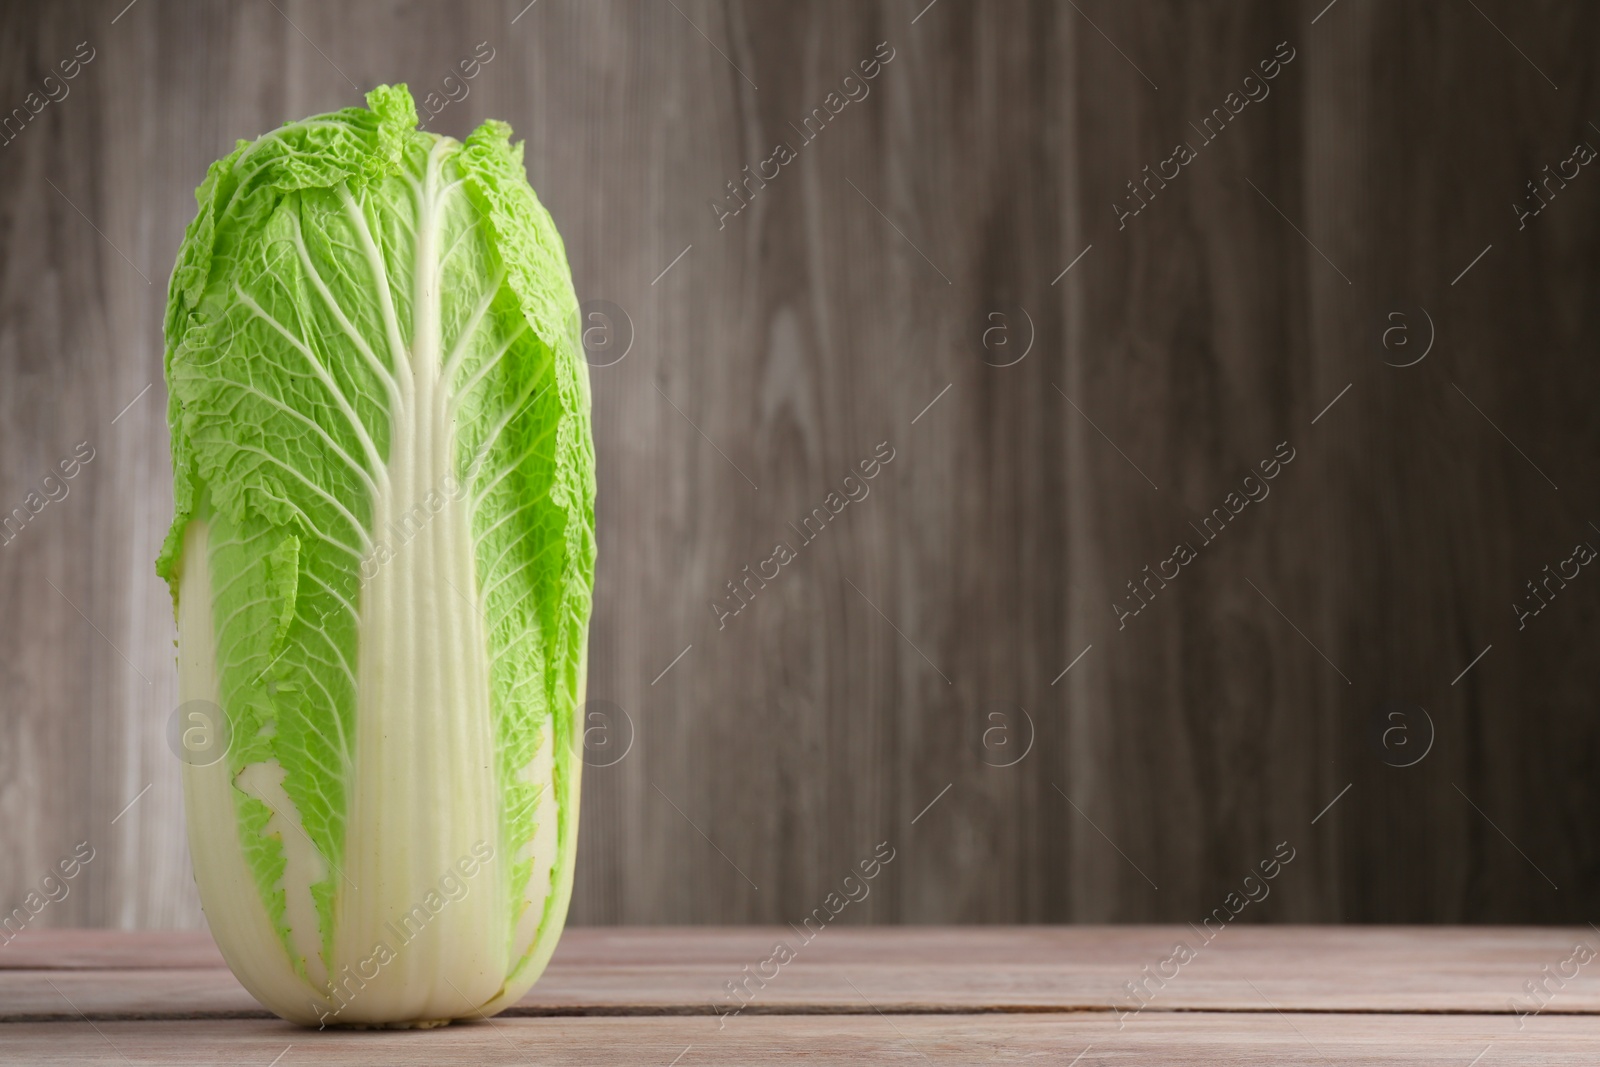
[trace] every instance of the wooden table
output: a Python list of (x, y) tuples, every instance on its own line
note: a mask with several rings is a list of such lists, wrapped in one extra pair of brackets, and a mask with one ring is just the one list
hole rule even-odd
[[(1248, 1064), (1390, 1064), (1493, 1067), (1600, 1064), (1600, 933), (1593, 928), (1244, 927), (1222, 930), (1209, 944), (1195, 927), (835, 928), (806, 943), (788, 928), (576, 928), (567, 932), (545, 977), (517, 1007), (495, 1019), (420, 1032), (315, 1031), (298, 1028), (266, 1014), (236, 983), (205, 933), (28, 931), (0, 951), (0, 1063), (212, 1064), (640, 1064), (853, 1063)], [(735, 1016), (725, 985), (770, 958), (780, 939), (795, 952)], [(1142, 987), (1143, 1006), (1128, 992), (1128, 982)]]

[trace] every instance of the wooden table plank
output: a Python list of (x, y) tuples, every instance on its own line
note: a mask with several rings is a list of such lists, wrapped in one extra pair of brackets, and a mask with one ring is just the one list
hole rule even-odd
[(25, 929), (0, 947), (0, 974), (9, 969), (101, 969), (216, 968), (225, 966), (221, 954), (207, 931), (134, 931), (95, 929)]
[(1593, 1067), (1600, 1044), (1600, 1022), (1588, 1017), (1546, 1016), (1530, 1019), (1521, 1031), (1509, 1016), (1150, 1013), (1120, 1029), (1104, 1014), (883, 1016), (864, 1009), (866, 1014), (847, 1016), (757, 1016), (733, 1020), (723, 1029), (707, 1017), (497, 1019), (492, 1023), (459, 1024), (431, 1031), (306, 1031), (276, 1020), (205, 1020), (180, 1023), (106, 1022), (93, 1029), (83, 1023), (17, 1023), (0, 1026), (0, 1062), (42, 1064), (260, 1065), (425, 1063), (431, 1065), (658, 1064), (679, 1067), (732, 1064), (805, 1062), (809, 1064), (1031, 1062), (1067, 1065), (1083, 1052), (1076, 1066), (1161, 1064), (1189, 1067), (1256, 1066), (1465, 1067), (1483, 1052), (1482, 1067)]
[[(1207, 946), (1188, 927), (838, 928), (804, 945), (791, 929), (759, 928), (577, 928), (567, 931), (546, 975), (513, 1011), (528, 1014), (708, 1014), (731, 1006), (725, 985), (770, 956), (775, 941), (785, 939), (797, 952), (751, 999), (745, 1014), (861, 1011), (863, 996), (889, 1013), (1082, 1010), (1111, 1014), (1135, 1006), (1124, 985), (1157, 973), (1179, 939), (1197, 949), (1196, 956), (1163, 985), (1150, 980), (1146, 1011), (1326, 1011), (1511, 1013), (1514, 997), (1528, 1003), (1524, 985), (1556, 970), (1577, 944), (1600, 945), (1600, 936), (1588, 928), (1244, 927), (1226, 930)], [(253, 1015), (262, 1011), (227, 971), (206, 934), (46, 931), (25, 935), (0, 952), (0, 1020), (71, 1019), (79, 1010), (97, 1019)], [(1552, 988), (1547, 1013), (1600, 1012), (1600, 966), (1590, 964)]]

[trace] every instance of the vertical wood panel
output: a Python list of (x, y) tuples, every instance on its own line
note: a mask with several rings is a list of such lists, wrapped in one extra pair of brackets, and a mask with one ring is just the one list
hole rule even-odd
[[(1592, 356), (1600, 183), (1585, 171), (1521, 232), (1506, 205), (1593, 128), (1596, 15), (1562, 6), (1111, 2), (646, 3), (200, 4), (143, 0), (121, 13), (81, 2), (0, 14), (0, 109), (15, 105), (85, 38), (97, 57), (0, 155), (0, 509), (15, 506), (82, 440), (96, 457), (0, 554), (5, 643), (0, 653), (0, 907), (11, 908), (78, 839), (98, 849), (86, 877), (40, 923), (191, 927), (201, 921), (186, 860), (178, 777), (161, 732), (174, 700), (169, 599), (150, 567), (170, 511), (159, 332), (166, 277), (205, 166), (243, 136), (360, 99), (356, 87), (402, 79), (423, 95), (482, 41), (496, 56), (430, 127), (458, 137), (492, 114), (526, 137), (528, 174), (565, 236), (580, 296), (624, 308), (633, 342), (624, 361), (593, 369), (601, 547), (588, 695), (624, 709), (634, 746), (620, 763), (591, 751), (573, 919), (582, 922), (797, 922), (885, 839), (898, 859), (843, 921), (1187, 920), (1207, 915), (1280, 840), (1299, 850), (1272, 899), (1245, 919), (1578, 921), (1595, 905), (1593, 657), (1600, 589), (1584, 573), (1521, 631), (1508, 605), (1590, 530), (1600, 373)], [(1111, 605), (1285, 440), (1296, 460), (1122, 630)], [(1110, 205), (1285, 40), (1296, 59), (1124, 227)], [(1426, 707), (1437, 736), (1416, 767), (1390, 767), (1374, 738), (1389, 700)], [(796, 124), (884, 41), (895, 57), (813, 142), (800, 144)], [(792, 529), (883, 441), (896, 458), (808, 545)], [(1384, 365), (1386, 314), (1427, 308), (1438, 334), (1429, 358), (1409, 369)], [(799, 554), (720, 627), (714, 604), (782, 540)], [(798, 152), (734, 217), (709, 206), (782, 140)]]

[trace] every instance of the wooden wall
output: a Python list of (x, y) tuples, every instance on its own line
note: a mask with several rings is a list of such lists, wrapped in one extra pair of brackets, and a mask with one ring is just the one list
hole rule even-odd
[[(0, 506), (16, 507), (81, 441), (94, 457), (0, 554), (0, 907), (9, 909), (81, 840), (96, 856), (41, 923), (165, 927), (200, 923), (182, 832), (178, 769), (162, 735), (175, 698), (170, 603), (151, 565), (170, 513), (160, 330), (165, 281), (205, 166), (242, 138), (403, 79), (422, 96), (485, 41), (494, 58), (429, 128), (461, 136), (486, 115), (508, 119), (527, 141), (528, 174), (564, 232), (580, 296), (625, 308), (633, 343), (621, 363), (593, 370), (601, 551), (589, 695), (626, 709), (589, 754), (574, 922), (796, 922), (885, 840), (897, 857), (847, 922), (1199, 921), (1284, 841), (1295, 856), (1245, 921), (1581, 921), (1600, 906), (1599, 576), (1588, 566), (1518, 628), (1525, 583), (1599, 538), (1599, 168), (1586, 167), (1519, 224), (1527, 183), (1600, 139), (1600, 11), (1559, 3), (1159, 2), (605, 3), (193, 3), (110, 0), (0, 13), (0, 108), (17, 106), (85, 40), (94, 57), (0, 152)], [(811, 144), (791, 129), (879, 47), (893, 56)], [(881, 446), (894, 456), (811, 544), (791, 530)], [(721, 627), (714, 603), (782, 540), (798, 556)], [(710, 205), (782, 140), (796, 156), (734, 216)], [(1120, 221), (1146, 165), (1177, 175)], [(1210, 542), (1196, 528), (1248, 491), (1258, 495)], [(1117, 610), (1147, 565), (1177, 576)], [(1292, 449), (1270, 482), (1244, 478)], [(1228, 120), (1212, 141), (1200, 127), (1215, 108)]]

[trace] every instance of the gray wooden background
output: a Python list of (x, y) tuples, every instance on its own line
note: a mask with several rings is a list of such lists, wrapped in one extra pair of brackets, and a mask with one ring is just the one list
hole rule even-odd
[[(0, 554), (0, 910), (9, 910), (80, 840), (95, 858), (37, 923), (167, 927), (201, 923), (184, 845), (178, 767), (162, 737), (175, 695), (170, 602), (151, 565), (171, 511), (159, 332), (166, 279), (206, 164), (283, 121), (357, 102), (372, 84), (405, 80), (423, 97), (484, 42), (494, 55), (429, 127), (458, 137), (491, 115), (526, 137), (529, 176), (564, 232), (581, 299), (611, 302), (620, 362), (593, 370), (601, 548), (589, 695), (622, 710), (592, 721), (574, 922), (797, 922), (883, 841), (896, 858), (844, 922), (1201, 920), (1285, 841), (1295, 857), (1240, 921), (1582, 921), (1599, 906), (1600, 576), (1585, 566), (1520, 623), (1513, 606), (1585, 541), (1598, 546), (1600, 170), (1570, 161), (1578, 141), (1600, 148), (1600, 8), (1552, 2), (1157, 2), (607, 3), (103, 2), (5, 6), (0, 17), (0, 108), (19, 106), (85, 41), (94, 58), (0, 149), (0, 508), (16, 507), (82, 442), (94, 457)], [(895, 456), (827, 528), (719, 630), (715, 603), (884, 441)], [(1194, 529), (1285, 441), (1295, 457), (1211, 544)], [(894, 56), (812, 143), (796, 126), (884, 41)], [(797, 156), (722, 225), (711, 203), (782, 140)], [(1117, 601), (1187, 540), (1198, 555), (1119, 628)], [(1164, 164), (1183, 140), (1196, 154), (1135, 216), (1127, 183)], [(1291, 53), (1261, 98), (1231, 114), (1261, 61)], [(1211, 143), (1199, 127), (1215, 107), (1231, 119)]]

